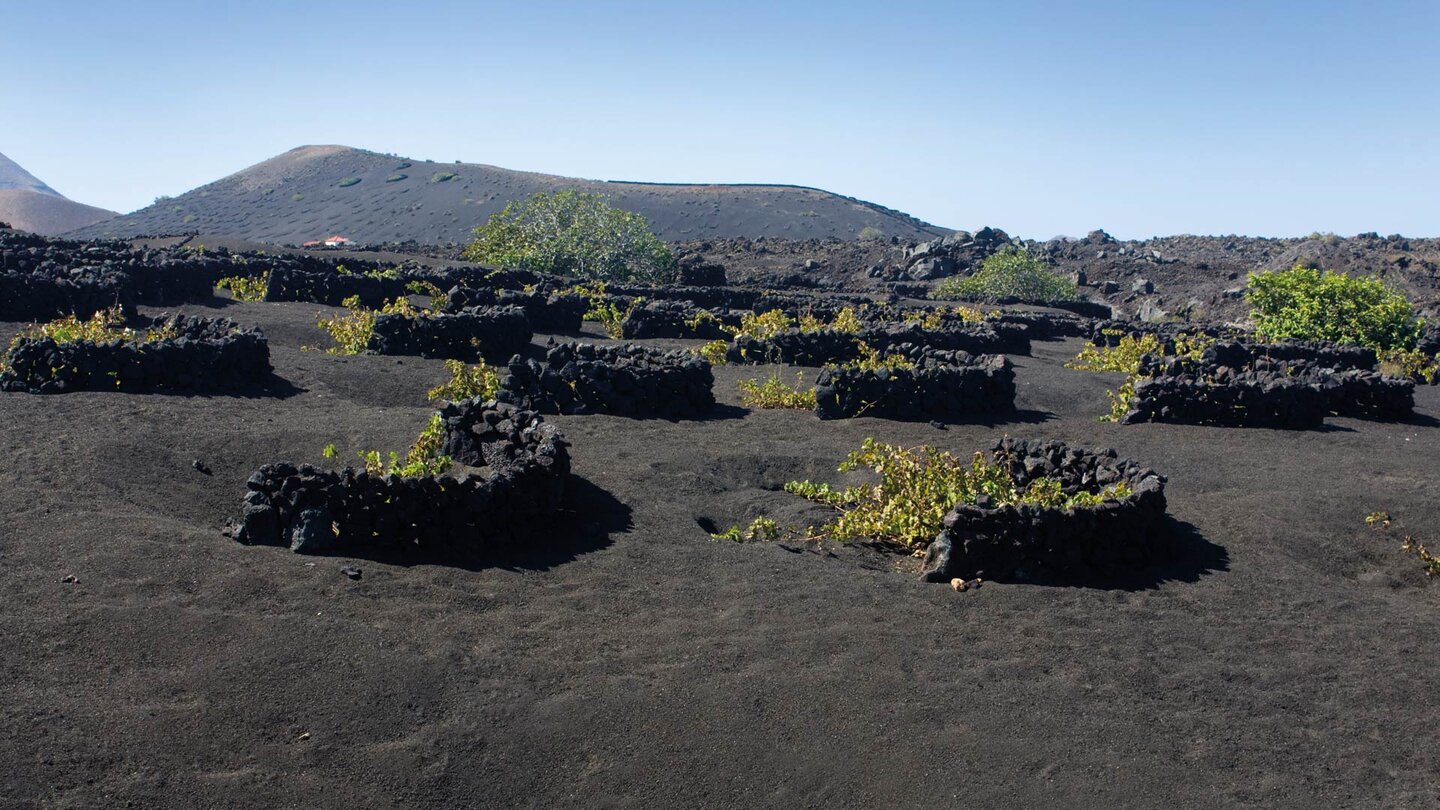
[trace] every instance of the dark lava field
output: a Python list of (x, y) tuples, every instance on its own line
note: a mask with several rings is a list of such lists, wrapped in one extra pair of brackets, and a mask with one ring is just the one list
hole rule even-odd
[[(1409, 422), (1330, 418), (1320, 431), (1098, 422), (1119, 376), (1066, 370), (1083, 340), (1034, 341), (1032, 356), (1014, 356), (1017, 412), (943, 427), (865, 417), (822, 422), (808, 412), (742, 408), (735, 384), (771, 371), (768, 366), (717, 366), (714, 409), (706, 418), (677, 421), (598, 415), (547, 416), (571, 444), (572, 496), (533, 543), (472, 565), (293, 554), (285, 548), (243, 545), (224, 536), (255, 469), (279, 460), (325, 465), (322, 447), (404, 449), (434, 411), (424, 393), (447, 377), (441, 362), (414, 357), (325, 355), (314, 303), (238, 303), (219, 298), (166, 311), (230, 318), (267, 336), (278, 386), (260, 395), (177, 395), (110, 392), (0, 393), (6, 450), (0, 457), (0, 764), (0, 808), (633, 807), (1433, 807), (1440, 803), (1440, 731), (1430, 704), (1440, 691), (1440, 593), (1400, 543), (1405, 533), (1440, 546), (1440, 387), (1418, 386)], [(918, 559), (852, 543), (714, 541), (708, 531), (765, 514), (789, 525), (820, 521), (827, 511), (779, 490), (790, 479), (841, 481), (835, 465), (867, 437), (902, 445), (930, 444), (965, 457), (1007, 435), (1113, 449), (1163, 474), (1176, 556), (1120, 576), (1059, 586), (996, 580), (966, 592), (917, 580)], [(1395, 519), (1389, 530), (1366, 527), (1365, 515), (1382, 509)], [(654, 340), (647, 345), (699, 347), (701, 340)], [(610, 343), (590, 322), (583, 339)]]

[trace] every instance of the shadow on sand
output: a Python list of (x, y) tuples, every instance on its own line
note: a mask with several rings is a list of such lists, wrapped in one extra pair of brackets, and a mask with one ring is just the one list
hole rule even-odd
[(513, 544), (466, 553), (401, 554), (389, 549), (341, 549), (329, 554), (312, 555), (318, 557), (360, 559), (379, 564), (401, 567), (440, 566), (476, 571), (496, 568), (513, 571), (545, 571), (576, 560), (583, 555), (609, 547), (613, 542), (611, 535), (628, 532), (632, 528), (631, 509), (588, 480), (572, 474), (568, 482), (565, 504), (556, 514), (545, 533), (521, 539)]
[(1127, 570), (1081, 572), (1040, 576), (1017, 576), (994, 579), (999, 583), (1128, 591), (1154, 590), (1167, 583), (1194, 583), (1204, 576), (1229, 570), (1229, 555), (1225, 547), (1206, 540), (1193, 524), (1167, 516), (1165, 531), (1172, 546), (1172, 555), (1168, 560), (1139, 568)]
[(273, 370), (261, 380), (243, 385), (222, 384), (200, 389), (178, 389), (172, 390), (158, 389), (124, 392), (146, 396), (160, 396), (193, 399), (232, 398), (249, 399), (287, 399), (306, 392), (308, 389), (298, 387), (288, 380), (275, 374)]

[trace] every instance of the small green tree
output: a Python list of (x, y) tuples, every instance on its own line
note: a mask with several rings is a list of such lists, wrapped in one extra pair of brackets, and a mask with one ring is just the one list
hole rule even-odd
[(970, 277), (953, 277), (942, 280), (931, 292), (931, 298), (995, 301), (1005, 299), (1015, 299), (1025, 303), (1042, 304), (1073, 301), (1079, 297), (1075, 284), (1048, 269), (1044, 261), (1031, 255), (1023, 248), (1011, 246), (994, 253), (985, 260), (977, 273)]
[(567, 190), (551, 193), (540, 192), (523, 201), (513, 201), (475, 230), (475, 240), (466, 248), (466, 259), (477, 262), (592, 279), (664, 282), (673, 279), (675, 264), (671, 250), (650, 229), (644, 216), (614, 208), (599, 194)]
[(1422, 325), (1409, 301), (1378, 277), (1351, 278), (1339, 272), (1319, 270), (1298, 265), (1289, 270), (1249, 274), (1246, 296), (1252, 308), (1251, 316), (1259, 333), (1267, 339), (1307, 339), (1368, 346), (1379, 350), (1412, 349), (1418, 339)]

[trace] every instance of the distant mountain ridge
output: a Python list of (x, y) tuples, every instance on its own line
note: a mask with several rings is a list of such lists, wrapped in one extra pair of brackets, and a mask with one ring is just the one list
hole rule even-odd
[(336, 234), (360, 243), (376, 244), (411, 240), (433, 244), (467, 242), (474, 228), (509, 203), (537, 192), (574, 189), (605, 194), (618, 207), (644, 215), (661, 238), (673, 240), (744, 237), (827, 238), (856, 239), (863, 233), (923, 240), (949, 231), (880, 205), (809, 187), (759, 184), (693, 184), (590, 180), (514, 170), (481, 164), (413, 160), (342, 146), (303, 146), (173, 198), (163, 199), (142, 210), (74, 231), (76, 237), (128, 237), (192, 233), (294, 245)]
[(0, 156), (0, 190), (22, 190), (35, 192), (63, 198), (60, 194), (2, 153)]
[(17, 228), (46, 235), (55, 235), (117, 216), (116, 212), (82, 204), (68, 199), (6, 156), (0, 153), (0, 222), (6, 222)]

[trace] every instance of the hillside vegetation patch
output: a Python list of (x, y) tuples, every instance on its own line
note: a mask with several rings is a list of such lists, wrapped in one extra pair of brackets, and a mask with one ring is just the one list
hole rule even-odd
[(522, 201), (513, 201), (474, 231), (474, 241), (466, 248), (465, 257), (471, 261), (533, 271), (590, 279), (662, 283), (674, 279), (676, 262), (667, 245), (654, 234), (643, 216), (610, 206), (603, 195), (567, 190), (552, 193), (539, 192)]

